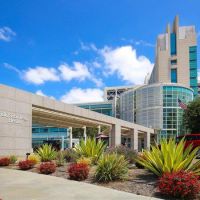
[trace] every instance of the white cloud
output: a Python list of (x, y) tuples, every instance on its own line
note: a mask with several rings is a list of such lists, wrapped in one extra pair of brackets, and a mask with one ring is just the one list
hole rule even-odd
[(95, 61), (91, 63), (93, 64), (92, 65), (96, 68), (100, 68), (101, 66), (101, 64), (99, 62)]
[(99, 89), (95, 88), (97, 89), (87, 88), (89, 89), (73, 88), (70, 91), (61, 97), (61, 101), (72, 104), (79, 103), (95, 102), (99, 102), (103, 101), (103, 91)]
[(27, 70), (23, 72), (23, 78), (28, 82), (36, 84), (42, 84), (47, 81), (59, 81), (60, 79), (58, 75), (57, 74), (57, 70), (53, 68), (49, 68), (40, 66), (36, 66), (35, 68), (30, 68)]
[(14, 37), (16, 34), (11, 28), (7, 27), (4, 27), (0, 28), (0, 40), (2, 40), (6, 42), (7, 42), (11, 41), (12, 37)]
[(38, 90), (37, 89), (36, 94), (42, 96), (47, 96), (41, 91), (43, 90)]
[(79, 62), (74, 62), (72, 67), (65, 63), (59, 66), (58, 68), (61, 73), (60, 74), (60, 75), (63, 80), (70, 81), (73, 79), (76, 79), (80, 81), (85, 81), (83, 80), (87, 79), (95, 83), (97, 87), (101, 87), (103, 85), (102, 80), (95, 77), (95, 75), (90, 72), (86, 64), (83, 64)]
[(94, 45), (96, 44), (90, 43), (91, 44), (86, 44), (82, 42), (80, 42), (81, 48), (81, 50), (86, 51), (90, 51), (90, 50), (94, 51), (98, 51), (98, 48)]
[(141, 56), (137, 57), (136, 50), (131, 47), (133, 46), (123, 46), (114, 49), (107, 47), (106, 47), (101, 50), (101, 55), (103, 56), (106, 67), (108, 74), (112, 74), (117, 73), (120, 78), (125, 81), (132, 84), (142, 84), (147, 73), (149, 73), (152, 71), (153, 65), (147, 57), (143, 56)]
[(198, 72), (198, 83), (200, 83), (200, 69)]
[(135, 45), (140, 45), (150, 47), (155, 47), (155, 45), (143, 40), (137, 40), (139, 41), (135, 41)]
[(38, 95), (51, 98), (52, 99), (56, 99), (52, 96), (48, 96), (41, 91), (43, 90), (37, 90), (36, 93)]
[(91, 76), (91, 75), (86, 65), (79, 62), (74, 62), (73, 65), (73, 67), (71, 67), (67, 64), (65, 63), (59, 66), (58, 68), (61, 73), (62, 80), (63, 79), (69, 81), (71, 81), (73, 79), (77, 79), (81, 81), (85, 80), (86, 78), (90, 78)]
[(19, 69), (12, 65), (8, 63), (3, 63), (4, 67), (8, 69), (16, 72), (21, 76), (21, 71)]
[(133, 45), (137, 45), (138, 47), (138, 45), (147, 47), (151, 47), (154, 48), (155, 46), (155, 45), (147, 41), (143, 40), (139, 40), (131, 39), (121, 38), (121, 40), (127, 43), (129, 43)]

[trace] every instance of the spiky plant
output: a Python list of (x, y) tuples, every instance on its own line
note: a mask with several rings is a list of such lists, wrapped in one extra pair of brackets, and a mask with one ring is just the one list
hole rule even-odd
[(200, 161), (194, 162), (195, 159), (197, 155), (196, 155), (199, 148), (194, 148), (196, 149), (192, 150), (192, 145), (191, 145), (186, 148), (185, 149), (185, 144), (184, 137), (177, 145), (175, 141), (175, 140), (171, 138), (172, 139), (166, 140), (162, 140), (159, 146), (157, 143), (154, 147), (153, 145), (151, 151), (145, 150), (144, 149), (143, 156), (138, 157), (137, 162), (138, 162), (146, 168), (148, 169), (158, 176), (160, 176), (164, 173), (168, 173), (177, 172), (182, 170), (187, 171), (193, 171), (196, 175), (200, 175)]
[(42, 162), (47, 162), (51, 161), (55, 159), (57, 154), (56, 150), (50, 145), (48, 144), (44, 144), (37, 150), (37, 154), (39, 155)]
[(126, 178), (128, 171), (128, 162), (123, 155), (119, 155), (115, 153), (111, 153), (113, 154), (106, 154), (102, 156), (98, 162), (96, 171), (95, 175), (95, 179), (99, 182), (107, 182), (117, 180), (122, 180)]
[(84, 139), (83, 141), (82, 139), (79, 144), (76, 145), (74, 150), (81, 156), (91, 158), (93, 164), (96, 164), (100, 157), (104, 151), (106, 147), (106, 144), (102, 141), (99, 140), (97, 143), (95, 138), (88, 138), (85, 143)]

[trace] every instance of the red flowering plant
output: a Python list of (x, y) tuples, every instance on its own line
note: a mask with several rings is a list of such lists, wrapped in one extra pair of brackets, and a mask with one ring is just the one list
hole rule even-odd
[(55, 172), (56, 170), (56, 164), (53, 162), (44, 162), (40, 164), (39, 169), (40, 173), (45, 174), (50, 174)]
[(34, 165), (34, 163), (30, 160), (21, 160), (23, 161), (19, 161), (18, 165), (21, 170), (26, 170), (31, 169)]
[(74, 163), (70, 165), (68, 169), (68, 171), (70, 179), (80, 181), (87, 179), (89, 172), (89, 166), (87, 164), (83, 163)]
[(163, 176), (159, 179), (158, 186), (159, 190), (162, 194), (167, 195), (172, 197), (181, 198), (189, 198), (187, 197), (194, 198), (200, 191), (200, 186), (199, 177), (192, 172), (182, 171), (178, 171), (180, 172), (167, 173), (163, 174)]
[(10, 163), (10, 158), (6, 157), (2, 157), (4, 158), (0, 158), (0, 166), (8, 166)]

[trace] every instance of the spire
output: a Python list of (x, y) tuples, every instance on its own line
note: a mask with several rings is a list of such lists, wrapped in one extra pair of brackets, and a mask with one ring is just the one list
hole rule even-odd
[(178, 33), (179, 21), (179, 17), (177, 14), (176, 16), (173, 23), (173, 31), (174, 33)]
[(170, 24), (168, 22), (166, 29), (166, 33), (170, 33)]

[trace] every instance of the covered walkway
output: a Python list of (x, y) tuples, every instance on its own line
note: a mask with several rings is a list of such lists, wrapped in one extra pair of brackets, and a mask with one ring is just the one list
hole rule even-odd
[(109, 128), (109, 144), (112, 146), (121, 145), (122, 135), (129, 134), (131, 139), (131, 146), (134, 150), (138, 151), (139, 142), (137, 138), (144, 137), (144, 148), (150, 149), (151, 135), (156, 135), (154, 129), (149, 128), (136, 124), (112, 117), (92, 111), (58, 101), (52, 99), (48, 97), (44, 97), (4, 85), (0, 85), (0, 124), (1, 128), (0, 133), (0, 155), (6, 155), (10, 154), (23, 155), (28, 152), (32, 152), (32, 124), (40, 124), (46, 126), (50, 126), (68, 128), (69, 132), (70, 146), (72, 146), (72, 127), (84, 128), (84, 137), (86, 140), (87, 134), (87, 127), (98, 127), (105, 126)]

